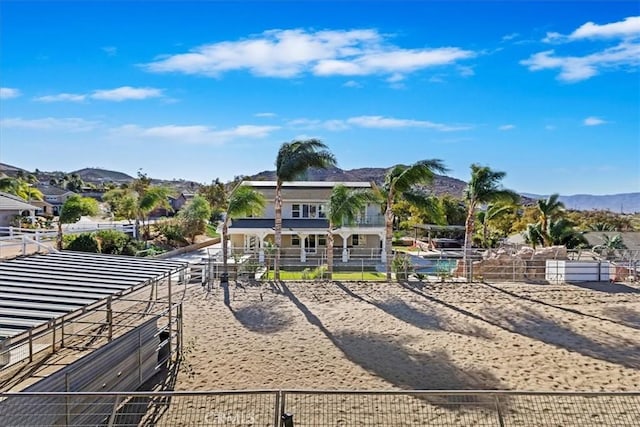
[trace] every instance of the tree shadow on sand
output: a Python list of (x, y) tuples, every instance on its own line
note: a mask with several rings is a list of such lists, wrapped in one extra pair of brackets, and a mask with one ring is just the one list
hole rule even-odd
[(640, 289), (620, 283), (598, 282), (579, 282), (575, 283), (567, 283), (568, 286), (573, 286), (585, 289), (606, 293), (612, 293), (616, 294), (621, 293), (633, 293), (640, 294)]
[(609, 322), (634, 328), (636, 327), (627, 323), (583, 312), (576, 309), (546, 302), (538, 299), (523, 295), (486, 283), (482, 283), (482, 285), (491, 289), (509, 296), (513, 298), (531, 302), (562, 311), (573, 314), (592, 318), (600, 321)]
[(237, 309), (230, 309), (235, 318), (242, 326), (251, 331), (263, 334), (271, 334), (286, 329), (293, 321), (292, 317), (283, 313), (282, 307), (274, 306), (274, 303), (259, 302)]
[[(394, 385), (401, 388), (415, 390), (419, 389), (442, 390), (473, 390), (502, 388), (499, 379), (487, 371), (472, 369), (465, 370), (457, 366), (444, 351), (436, 351), (428, 353), (419, 352), (408, 348), (402, 340), (390, 335), (378, 334), (361, 334), (349, 332), (333, 333), (329, 331), (319, 318), (282, 283), (283, 294), (302, 312), (308, 322), (318, 328), (349, 360)], [(445, 406), (450, 409), (458, 409), (459, 399), (449, 396), (425, 396), (424, 400), (432, 404)], [(465, 403), (481, 403), (482, 397), (469, 397)]]
[(525, 311), (516, 311), (496, 313), (492, 315), (495, 321), (508, 325), (508, 329), (525, 336), (593, 358), (617, 364), (626, 367), (636, 369), (640, 369), (640, 342), (636, 340), (630, 340), (607, 333), (600, 333), (597, 340), (579, 333), (549, 318), (534, 310), (529, 309)]
[(446, 302), (413, 288), (406, 284), (399, 284), (406, 289), (430, 301), (437, 303), (475, 319), (485, 322), (498, 328), (562, 348), (582, 354), (586, 356), (618, 364), (627, 367), (636, 369), (640, 368), (640, 345), (638, 341), (632, 341), (606, 333), (606, 339), (596, 340), (574, 331), (531, 309), (522, 311), (515, 310), (509, 311), (492, 311), (481, 315)]
[(616, 319), (620, 323), (627, 326), (634, 328), (640, 329), (640, 312), (634, 310), (627, 307), (612, 307), (605, 310), (606, 315)]
[(424, 330), (428, 330), (450, 332), (477, 338), (491, 339), (493, 337), (487, 329), (475, 325), (463, 324), (455, 324), (445, 318), (442, 313), (433, 306), (422, 304), (419, 310), (398, 298), (389, 299), (383, 302), (373, 301), (363, 297), (357, 294), (341, 282), (333, 282), (337, 287), (353, 298), (371, 305), (404, 322)]

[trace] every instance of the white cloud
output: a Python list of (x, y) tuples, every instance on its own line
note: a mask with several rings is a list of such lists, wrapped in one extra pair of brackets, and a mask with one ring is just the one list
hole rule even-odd
[(269, 118), (276, 117), (277, 115), (277, 114), (270, 112), (260, 112), (262, 113), (257, 113), (253, 115), (256, 117)]
[(249, 138), (254, 139), (267, 137), (270, 133), (279, 129), (279, 126), (266, 126), (242, 125), (226, 129), (218, 130), (214, 128), (202, 125), (192, 125), (188, 126), (172, 125), (168, 125), (145, 128), (137, 125), (125, 125), (111, 130), (111, 134), (119, 138), (146, 140), (162, 140), (180, 143), (219, 144), (231, 141), (235, 139), (244, 139)]
[(514, 39), (520, 36), (520, 34), (516, 32), (513, 33), (505, 35), (502, 37), (502, 41), (509, 41)]
[(574, 40), (588, 38), (621, 38), (640, 35), (640, 16), (634, 16), (632, 17), (627, 17), (622, 21), (601, 25), (590, 22), (585, 23), (568, 36), (568, 38)]
[(136, 88), (129, 86), (125, 86), (107, 90), (96, 90), (89, 96), (94, 99), (112, 101), (118, 102), (126, 100), (141, 100), (150, 98), (163, 97), (163, 90), (161, 89), (146, 87)]
[(558, 69), (560, 72), (557, 78), (562, 81), (569, 82), (576, 82), (588, 79), (605, 71), (619, 69), (626, 69), (635, 70), (640, 64), (640, 16), (635, 17), (627, 17), (622, 21), (601, 25), (587, 22), (568, 35), (550, 31), (543, 40), (544, 42), (561, 44), (579, 40), (602, 39), (614, 39), (617, 44), (604, 48), (600, 48), (598, 43), (599, 50), (581, 55), (566, 56), (557, 54), (553, 49), (536, 53), (519, 63), (528, 67), (529, 71), (535, 71), (547, 69)]
[(444, 132), (466, 130), (471, 128), (470, 126), (456, 125), (450, 125), (428, 121), (408, 119), (402, 119), (380, 116), (371, 116), (357, 116), (344, 119), (323, 120), (302, 118), (289, 121), (287, 125), (296, 129), (324, 129), (332, 131), (340, 131), (355, 127), (361, 128), (380, 129), (422, 128), (435, 130)]
[(596, 126), (600, 125), (605, 124), (608, 122), (604, 120), (597, 117), (591, 116), (584, 119), (583, 124), (586, 126)]
[(19, 97), (21, 94), (20, 90), (13, 88), (4, 87), (0, 87), (0, 99), (9, 99)]
[(499, 130), (502, 131), (506, 131), (511, 130), (516, 128), (516, 126), (512, 124), (506, 124), (498, 127)]
[(355, 88), (362, 88), (363, 86), (362, 84), (354, 80), (349, 80), (343, 84), (344, 87)]
[(150, 72), (176, 72), (217, 77), (229, 71), (246, 70), (257, 76), (284, 78), (296, 77), (309, 72), (317, 76), (332, 76), (336, 75), (351, 76), (404, 74), (429, 67), (447, 65), (476, 56), (475, 52), (455, 47), (412, 49), (404, 49), (386, 42), (387, 37), (372, 29), (352, 30), (331, 30), (311, 32), (300, 29), (272, 30), (238, 41), (225, 41), (196, 47), (187, 53), (159, 57), (153, 62), (142, 65)]
[(553, 50), (545, 51), (534, 54), (529, 58), (520, 62), (523, 65), (527, 66), (530, 71), (535, 71), (547, 69), (559, 69), (560, 73), (557, 78), (566, 82), (576, 82), (588, 79), (607, 69), (629, 68), (634, 69), (640, 65), (640, 43), (632, 42), (622, 42), (616, 46), (598, 52), (583, 56), (556, 56)]
[(35, 101), (42, 102), (62, 102), (66, 101), (73, 102), (81, 102), (86, 99), (86, 95), (82, 94), (60, 93), (61, 94), (43, 96), (34, 98)]
[(34, 130), (59, 131), (81, 132), (93, 130), (97, 127), (98, 123), (93, 121), (88, 121), (81, 118), (60, 118), (46, 117), (48, 118), (34, 119), (12, 118), (0, 119), (0, 127), (9, 129), (12, 128)]
[(427, 128), (442, 131), (453, 131), (466, 130), (470, 128), (469, 126), (449, 125), (428, 121), (408, 119), (400, 119), (381, 116), (360, 116), (356, 117), (353, 117), (346, 120), (346, 123), (360, 127), (381, 129), (385, 128), (389, 129), (398, 128)]

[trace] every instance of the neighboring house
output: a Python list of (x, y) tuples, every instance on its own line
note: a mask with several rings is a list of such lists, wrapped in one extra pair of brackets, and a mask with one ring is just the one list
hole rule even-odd
[(58, 216), (62, 206), (66, 201), (70, 197), (76, 193), (71, 191), (54, 186), (41, 184), (36, 187), (42, 192), (44, 201), (48, 203), (52, 206), (52, 215)]
[(610, 239), (617, 235), (620, 235), (624, 244), (627, 248), (631, 250), (640, 251), (640, 232), (627, 232), (595, 231), (585, 233), (585, 237), (591, 246), (595, 247), (604, 244), (605, 240), (603, 236), (606, 235)]
[[(326, 242), (329, 222), (326, 218), (326, 207), (333, 187), (340, 183), (352, 189), (370, 189), (372, 184), (365, 182), (330, 182), (298, 181), (284, 183), (282, 187), (283, 206), (282, 211), (282, 241), (281, 256), (284, 264), (287, 260), (295, 262), (305, 262), (311, 258), (321, 260), (326, 258)], [(334, 261), (339, 262), (346, 262), (354, 258), (371, 260), (377, 263), (385, 261), (385, 227), (380, 205), (370, 204), (364, 210), (355, 224), (342, 226), (334, 231)], [(246, 181), (241, 184), (249, 186), (265, 195), (267, 205), (261, 218), (242, 218), (232, 220), (229, 229), (231, 247), (236, 249), (241, 248), (247, 253), (258, 253), (260, 262), (264, 260), (265, 241), (274, 242), (275, 212), (275, 191), (276, 183), (272, 181)]]
[(195, 193), (189, 193), (183, 192), (177, 197), (170, 197), (169, 201), (174, 212), (178, 212), (187, 202), (191, 200), (195, 197)]
[(53, 205), (50, 203), (46, 201), (42, 200), (32, 200), (28, 202), (39, 209), (34, 213), (38, 216), (45, 216), (47, 217), (54, 216), (53, 209)]
[(10, 226), (12, 221), (16, 216), (35, 217), (35, 213), (38, 209), (38, 207), (31, 205), (24, 200), (14, 195), (2, 192), (0, 192), (0, 226), (5, 227)]

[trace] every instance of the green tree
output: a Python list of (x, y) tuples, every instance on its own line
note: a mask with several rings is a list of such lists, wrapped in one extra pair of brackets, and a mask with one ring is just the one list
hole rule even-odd
[(549, 246), (553, 245), (550, 230), (551, 221), (564, 213), (564, 204), (559, 199), (559, 194), (552, 194), (546, 199), (540, 199), (535, 202), (540, 216), (539, 217), (540, 227), (545, 246)]
[(516, 206), (510, 203), (495, 203), (488, 205), (486, 210), (477, 212), (477, 220), (482, 228), (482, 243), (484, 248), (492, 247), (489, 241), (489, 227), (492, 221), (495, 221), (508, 214), (513, 212)]
[(501, 183), (502, 179), (506, 176), (506, 172), (493, 171), (490, 167), (471, 164), (471, 178), (465, 191), (465, 198), (467, 205), (467, 214), (465, 222), (465, 240), (463, 254), (463, 265), (467, 266), (468, 253), (471, 248), (475, 222), (475, 212), (479, 205), (484, 204), (502, 202), (507, 202), (516, 203), (519, 199), (519, 195), (513, 191), (502, 188)]
[(43, 196), (42, 192), (23, 179), (7, 177), (0, 177), (0, 191), (15, 195), (25, 200), (43, 200)]
[(604, 234), (602, 235), (603, 241), (603, 246), (607, 249), (628, 249), (624, 242), (621, 234), (618, 234), (611, 236)]
[(543, 239), (546, 239), (544, 244), (548, 246), (555, 245), (563, 245), (570, 249), (587, 246), (588, 242), (584, 236), (584, 232), (577, 231), (574, 223), (564, 218), (558, 218), (560, 219), (550, 221), (547, 233), (543, 233)]
[(235, 218), (261, 215), (265, 207), (266, 202), (263, 194), (247, 186), (238, 185), (228, 196), (227, 201), (226, 212), (222, 227), (222, 244), (223, 266), (223, 272), (228, 272), (228, 229), (230, 221)]
[(97, 201), (94, 199), (77, 195), (72, 195), (66, 200), (61, 209), (58, 221), (58, 227), (57, 246), (58, 250), (62, 250), (63, 230), (61, 225), (74, 223), (80, 220), (81, 216), (89, 216), (96, 215), (99, 210)]
[(208, 185), (202, 185), (197, 191), (197, 193), (205, 198), (208, 202), (212, 211), (212, 220), (218, 221), (221, 214), (225, 211), (227, 203), (227, 191), (224, 184), (217, 178)]
[(351, 225), (355, 223), (358, 216), (367, 205), (372, 202), (379, 202), (379, 200), (373, 192), (369, 190), (364, 190), (350, 189), (345, 186), (340, 184), (335, 186), (332, 190), (327, 208), (327, 218), (329, 223), (329, 227), (327, 233), (327, 271), (329, 276), (329, 280), (332, 280), (333, 266), (334, 230), (345, 225)]
[(137, 216), (136, 224), (138, 220), (141, 222), (144, 230), (144, 235), (145, 239), (148, 239), (150, 235), (149, 222), (149, 216), (152, 211), (159, 208), (164, 208), (170, 210), (171, 206), (168, 200), (171, 190), (166, 187), (160, 186), (153, 186), (145, 189), (142, 194), (138, 193)]
[(447, 171), (441, 160), (436, 159), (419, 161), (409, 166), (402, 165), (398, 165), (390, 169), (385, 176), (385, 182), (379, 194), (386, 200), (385, 211), (385, 224), (386, 272), (387, 280), (391, 280), (392, 247), (394, 215), (393, 210), (393, 206), (396, 201), (401, 198), (416, 206), (429, 210), (437, 208), (433, 204), (433, 199), (429, 198), (424, 192), (414, 188), (418, 184), (428, 184), (432, 183), (436, 172), (442, 173)]
[(275, 218), (275, 240), (276, 250), (274, 264), (274, 280), (280, 280), (280, 259), (282, 243), (282, 183), (302, 178), (310, 168), (316, 168), (325, 169), (336, 165), (336, 160), (333, 154), (329, 151), (327, 146), (318, 139), (309, 139), (307, 140), (297, 140), (287, 143), (282, 144), (277, 155), (276, 164)]
[(136, 219), (137, 211), (137, 194), (129, 190), (121, 189), (118, 188), (107, 191), (103, 196), (103, 200), (108, 204), (110, 212), (116, 220), (125, 219), (131, 221)]
[(447, 225), (464, 225), (465, 221), (466, 213), (466, 208), (464, 204), (461, 200), (454, 198), (448, 195), (443, 195), (445, 196), (439, 197), (439, 201), (440, 209), (444, 215), (445, 219)]
[(196, 195), (182, 208), (178, 214), (178, 218), (183, 224), (185, 235), (190, 239), (192, 244), (195, 243), (195, 237), (198, 235), (203, 234), (206, 228), (206, 225), (211, 215), (211, 208), (207, 200), (203, 196)]

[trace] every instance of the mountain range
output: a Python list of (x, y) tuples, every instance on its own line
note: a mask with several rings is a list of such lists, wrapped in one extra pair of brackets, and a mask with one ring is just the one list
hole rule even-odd
[[(562, 195), (558, 198), (565, 204), (566, 208), (576, 210), (607, 210), (618, 213), (633, 213), (640, 212), (640, 192), (606, 195), (592, 195), (588, 194), (570, 195)], [(312, 169), (306, 174), (306, 179), (312, 181), (355, 181), (374, 182), (381, 185), (388, 168), (362, 168), (346, 170), (335, 167), (326, 170), (318, 169)], [(74, 173), (80, 176), (83, 181), (97, 184), (107, 182), (123, 183), (135, 179), (125, 173), (98, 168), (84, 168), (76, 171), (68, 172), (69, 175)], [(458, 198), (463, 198), (466, 182), (455, 178), (436, 174), (433, 185), (428, 189), (438, 196), (447, 195)], [(262, 181), (275, 180), (275, 171), (263, 171), (254, 175), (242, 177), (245, 179)], [(20, 171), (25, 174), (34, 173), (14, 166), (0, 163), (0, 172), (10, 176), (15, 176)], [(154, 180), (153, 182), (170, 184), (174, 187), (182, 185), (186, 189), (192, 190), (197, 183), (183, 180), (176, 181)], [(524, 204), (531, 204), (537, 199), (542, 199), (549, 196), (527, 193), (521, 193)], [(43, 180), (64, 175), (64, 172), (46, 172), (38, 171), (38, 178)]]

